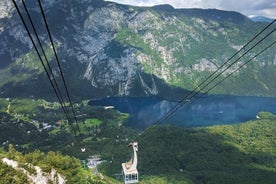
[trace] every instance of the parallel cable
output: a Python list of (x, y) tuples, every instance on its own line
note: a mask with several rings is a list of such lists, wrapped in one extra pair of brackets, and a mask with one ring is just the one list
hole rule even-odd
[[(77, 141), (81, 147), (81, 151), (84, 152), (85, 150), (84, 144), (81, 141), (81, 134), (80, 129), (77, 123), (76, 115), (73, 107), (71, 99), (69, 95), (68, 89), (65, 83), (64, 84), (66, 88), (68, 97), (69, 101), (70, 99), (70, 104), (74, 117), (76, 125), (77, 130), (75, 128), (72, 123), (71, 118), (64, 102), (65, 101), (61, 99), (62, 97), (61, 92), (56, 91), (58, 90), (55, 87), (55, 85), (51, 78), (51, 76), (54, 80), (54, 76), (52, 70), (52, 69), (49, 63), (45, 52), (39, 38), (34, 25), (31, 18), (26, 6), (24, 2), (25, 1), (22, 1), (24, 8), (28, 15), (29, 21), (31, 22), (33, 30), (35, 33), (40, 46), (43, 54), (48, 65), (50, 72), (48, 71), (46, 66), (43, 61), (40, 53), (37, 47), (30, 31), (23, 17), (15, 0), (13, 0), (13, 3), (15, 7), (24, 26), (25, 30), (26, 30), (31, 41), (35, 49), (40, 61), (42, 64), (43, 68), (45, 71), (53, 89), (57, 97), (70, 126), (71, 126), (72, 130), (75, 135), (77, 135), (77, 131), (79, 132), (77, 139)], [(59, 71), (61, 71), (61, 67), (59, 65)], [(59, 90), (57, 82), (56, 85)], [(59, 93), (60, 93), (61, 97), (59, 97)], [(54, 45), (51, 46), (54, 48)]]
[(254, 59), (260, 55), (269, 48), (273, 46), (275, 43), (276, 45), (276, 41), (273, 42), (266, 47), (257, 54), (252, 57), (252, 58), (245, 62), (241, 65), (235, 70), (233, 71), (228, 75), (224, 78), (218, 82), (213, 86), (203, 93), (207, 93), (223, 82), (225, 80), (235, 73), (236, 72), (246, 65)]
[(16, 2), (14, 1), (16, 0), (12, 0), (15, 7), (19, 16), (30, 39), (35, 49), (41, 63), (45, 71), (47, 76), (50, 81), (51, 85), (54, 90), (55, 93), (58, 98), (59, 101), (61, 105), (65, 115), (66, 115), (68, 121), (70, 121), (70, 117), (62, 103), (61, 99), (60, 99), (57, 91), (54, 85), (52, 79), (51, 81), (51, 77), (45, 65), (39, 52), (38, 48), (37, 48), (35, 43), (28, 28), (26, 23), (19, 9), (19, 7), (18, 7)]
[(262, 33), (276, 21), (276, 19), (275, 19), (261, 31), (256, 35), (239, 50), (214, 72), (209, 76), (202, 82), (201, 82), (199, 86), (198, 86), (192, 91), (182, 99), (168, 112), (154, 123), (155, 124), (153, 125), (158, 124), (165, 120), (169, 118), (184, 104), (188, 102), (195, 96), (200, 93), (200, 91), (206, 87), (217, 78), (224, 72), (228, 69), (239, 60), (247, 53), (250, 51), (275, 31), (275, 29), (273, 30), (262, 39), (244, 54), (240, 57), (235, 62), (231, 64), (225, 69), (221, 72), (213, 79), (201, 88), (200, 87), (205, 83), (219, 71), (231, 60), (240, 52), (259, 36)]
[[(204, 89), (209, 85), (221, 75), (228, 69), (236, 63), (245, 55), (250, 51), (253, 49), (264, 40), (276, 30), (275, 28), (274, 30), (273, 30), (260, 40), (253, 46), (249, 49), (237, 59), (232, 63), (228, 66), (222, 71), (218, 74), (210, 81), (202, 87), (202, 88), (189, 98), (189, 101), (193, 98), (194, 97), (200, 93), (200, 91)], [(170, 118), (178, 109), (182, 107), (182, 105), (183, 105), (188, 102), (188, 101), (184, 101), (186, 102), (183, 102), (171, 112), (171, 114), (166, 117), (165, 117), (163, 121), (164, 121)]]
[[(247, 61), (245, 62), (236, 69), (230, 73), (225, 77), (219, 81), (214, 85), (206, 91), (203, 93), (206, 94), (219, 85), (224, 81), (227, 79), (242, 68), (254, 59), (260, 55), (265, 51), (271, 47), (275, 44), (276, 44), (276, 41), (273, 42), (267, 46), (258, 53), (251, 58)], [(193, 100), (192, 102), (194, 103), (202, 97), (204, 96), (202, 95), (194, 99)]]
[(68, 110), (66, 107), (66, 105), (61, 93), (60, 89), (54, 76), (53, 71), (49, 63), (49, 61), (47, 57), (41, 42), (35, 27), (29, 12), (25, 3), (24, 0), (21, 0), (22, 3), (25, 11), (27, 14), (29, 20), (31, 24), (33, 30), (35, 34), (37, 40), (39, 44), (41, 50), (43, 54), (43, 55), (48, 67), (48, 69), (50, 72), (50, 76), (53, 81), (55, 88), (56, 89), (58, 94), (57, 97), (57, 98), (61, 98), (58, 100), (60, 101), (62, 106), (66, 112), (66, 113), (70, 118)]
[(74, 109), (70, 95), (67, 87), (63, 73), (58, 56), (56, 50), (51, 34), (46, 18), (41, 2), (41, 0), (38, 0), (39, 5), (42, 15), (47, 31), (48, 35), (50, 39), (51, 44), (53, 49), (57, 64), (61, 74), (61, 76), (66, 93), (68, 98), (71, 109), (73, 113), (73, 115), (77, 128), (77, 129), (80, 133), (80, 129), (77, 122), (76, 113)]
[(241, 48), (234, 54), (225, 62), (214, 72), (211, 74), (204, 80), (191, 92), (185, 97), (182, 99), (184, 99), (188, 96), (194, 92), (198, 89), (206, 82), (212, 77), (227, 64), (237, 55), (243, 50), (252, 42), (261, 34), (267, 29), (275, 22), (276, 22), (276, 19), (273, 20), (273, 21), (264, 28), (258, 33), (249, 41)]
[(276, 30), (275, 29), (272, 31), (267, 35), (260, 41), (252, 47), (245, 53), (241, 56), (234, 62), (226, 68), (221, 72), (214, 78), (205, 85), (198, 91), (194, 94), (188, 99), (187, 98), (185, 99), (186, 101), (181, 103), (177, 106), (175, 106), (173, 110), (169, 111), (169, 114), (164, 117), (162, 121), (164, 121), (170, 118), (171, 118), (176, 111), (182, 107), (182, 105), (186, 104), (186, 103), (191, 101), (193, 97), (194, 97), (200, 93), (200, 91), (204, 89), (208, 86), (215, 80), (223, 73), (237, 62), (246, 54), (250, 51), (262, 41), (266, 38), (272, 33)]

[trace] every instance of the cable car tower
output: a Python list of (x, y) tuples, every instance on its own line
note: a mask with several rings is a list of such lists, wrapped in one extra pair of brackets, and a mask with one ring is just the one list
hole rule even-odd
[(137, 153), (136, 153), (138, 150), (138, 144), (137, 142), (133, 142), (128, 145), (128, 147), (131, 147), (132, 145), (133, 150), (133, 154), (131, 160), (125, 163), (122, 163), (123, 174), (124, 184), (131, 184), (138, 183), (138, 179), (137, 162)]

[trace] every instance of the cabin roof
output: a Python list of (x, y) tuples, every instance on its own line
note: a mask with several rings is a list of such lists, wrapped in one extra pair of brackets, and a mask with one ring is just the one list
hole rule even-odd
[(122, 163), (122, 166), (124, 174), (138, 174), (138, 172), (136, 168), (135, 169), (131, 169), (131, 170), (126, 168), (126, 167), (125, 163)]

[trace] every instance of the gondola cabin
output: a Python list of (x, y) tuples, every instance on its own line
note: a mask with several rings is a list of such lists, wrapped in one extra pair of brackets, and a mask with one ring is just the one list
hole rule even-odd
[(130, 145), (128, 146), (133, 148), (133, 153), (132, 157), (130, 161), (125, 163), (122, 163), (122, 167), (123, 173), (124, 184), (131, 184), (138, 183), (138, 178), (137, 161), (137, 160), (138, 143), (134, 142), (129, 144)]

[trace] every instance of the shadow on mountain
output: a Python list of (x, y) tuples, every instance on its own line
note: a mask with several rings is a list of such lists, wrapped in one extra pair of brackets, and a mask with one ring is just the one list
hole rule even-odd
[[(92, 98), (102, 98), (108, 96), (145, 96), (158, 95), (166, 99), (172, 100), (176, 100), (180, 99), (190, 91), (185, 90), (185, 89), (173, 87), (165, 83), (165, 82), (154, 75), (152, 75), (142, 72), (136, 75), (131, 84), (128, 88), (129, 88), (127, 92), (120, 94), (120, 88), (125, 88), (123, 85), (125, 81), (119, 82), (112, 86), (93, 86), (89, 80), (84, 79), (81, 75), (85, 69), (86, 65), (82, 65), (77, 62), (69, 61), (70, 65), (66, 65), (63, 69), (63, 71), (68, 90), (71, 95), (72, 99), (77, 100), (87, 99)], [(43, 99), (56, 101), (58, 100), (52, 87), (50, 82), (47, 77), (45, 73), (40, 74), (32, 76), (24, 80), (9, 82), (0, 87), (0, 98), (13, 98), (17, 97), (24, 98), (33, 98), (37, 99), (41, 98)], [(66, 97), (66, 92), (62, 82), (60, 75), (56, 80), (59, 86), (60, 90), (64, 97)], [(22, 71), (17, 71), (16, 75), (19, 79), (22, 74), (23, 75)]]

